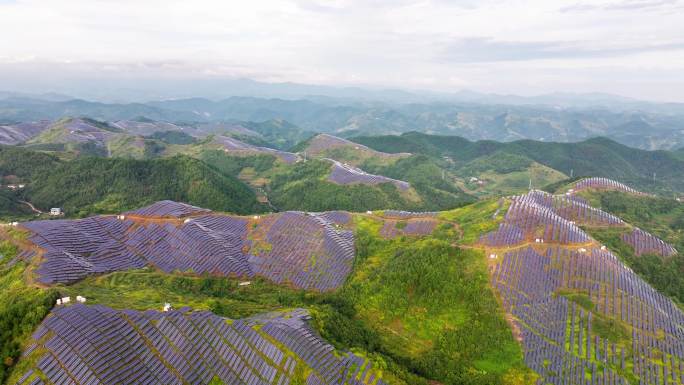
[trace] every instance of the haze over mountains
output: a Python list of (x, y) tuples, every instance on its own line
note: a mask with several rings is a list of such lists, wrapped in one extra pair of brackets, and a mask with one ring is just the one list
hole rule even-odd
[[(175, 123), (205, 123), (247, 121), (258, 123), (271, 120), (282, 120), (304, 132), (323, 132), (345, 137), (364, 135), (399, 134), (412, 131), (434, 134), (462, 136), (472, 140), (484, 139), (502, 141), (529, 139), (544, 141), (573, 142), (599, 136), (605, 136), (628, 146), (644, 149), (676, 149), (684, 147), (684, 104), (670, 103), (654, 103), (604, 94), (578, 94), (560, 93), (531, 97), (484, 94), (464, 91), (452, 94), (383, 90), (379, 91), (351, 88), (260, 83), (245, 80), (229, 82), (225, 91), (217, 93), (215, 99), (187, 98), (111, 103), (88, 101), (55, 94), (32, 95), (7, 93), (0, 94), (0, 122), (10, 125), (48, 119), (53, 120), (68, 116), (84, 116), (106, 121), (145, 119)], [(21, 138), (10, 131), (5, 136)]]

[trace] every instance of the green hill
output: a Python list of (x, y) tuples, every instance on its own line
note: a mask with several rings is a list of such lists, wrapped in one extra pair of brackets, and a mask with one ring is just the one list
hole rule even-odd
[[(454, 171), (475, 160), (501, 153), (527, 158), (567, 175), (602, 176), (618, 180), (642, 190), (654, 192), (684, 191), (684, 161), (673, 152), (663, 151), (648, 151), (631, 148), (605, 138), (595, 138), (575, 143), (559, 143), (524, 140), (507, 143), (488, 141), (470, 141), (460, 137), (429, 135), (413, 132), (397, 136), (358, 137), (353, 140), (382, 152), (408, 152), (422, 154), (441, 159), (446, 156)], [(652, 181), (656, 172), (656, 183)]]
[(38, 207), (46, 209), (50, 207), (63, 207), (66, 212), (84, 214), (92, 212), (116, 212), (137, 207), (163, 199), (182, 201), (216, 210), (240, 213), (249, 213), (263, 210), (256, 201), (255, 195), (239, 180), (221, 173), (194, 159), (180, 156), (166, 159), (144, 160), (94, 158), (80, 158), (73, 161), (61, 163), (54, 169), (40, 174), (27, 186), (26, 197)]
[[(239, 213), (249, 213), (263, 211), (264, 207), (257, 202), (255, 194), (243, 183), (234, 177), (223, 173), (198, 160), (183, 156), (148, 160), (141, 160), (114, 158), (80, 157), (70, 161), (63, 161), (53, 156), (17, 148), (1, 148), (0, 153), (0, 177), (14, 176), (26, 183), (26, 188), (19, 194), (19, 198), (27, 200), (43, 211), (53, 207), (62, 207), (69, 216), (80, 216), (96, 213), (115, 213), (145, 205), (160, 200), (167, 199), (186, 202), (215, 210)], [(13, 214), (8, 208), (3, 214)]]
[(443, 210), (458, 207), (474, 201), (473, 197), (466, 194), (451, 183), (441, 180), (441, 170), (424, 156), (407, 158), (393, 166), (384, 166), (376, 169), (368, 167), (369, 172), (407, 181), (411, 183), (411, 189), (402, 192), (392, 182), (374, 185), (357, 184), (349, 185), (339, 185), (328, 180), (331, 170), (331, 162), (314, 159), (289, 165), (276, 162), (274, 157), (265, 155), (257, 155), (246, 157), (236, 157), (228, 156), (221, 151), (204, 151), (199, 156), (202, 160), (225, 173), (238, 177), (257, 189), (265, 192), (272, 205), (279, 210), (300, 210), (315, 211), (338, 210), (361, 211), (383, 209), (393, 209), (423, 211)]

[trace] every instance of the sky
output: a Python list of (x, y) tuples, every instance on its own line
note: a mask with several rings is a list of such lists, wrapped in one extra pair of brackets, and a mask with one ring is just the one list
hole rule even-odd
[(0, 90), (27, 91), (78, 91), (69, 85), (142, 79), (171, 80), (251, 78), (258, 81), (454, 92), (462, 90), (504, 94), (533, 95), (555, 92), (604, 92), (647, 100), (684, 102), (684, 0), (607, 0), (603, 1), (563, 0), (427, 0), (423, 1), (403, 0), (250, 0), (0, 0)]

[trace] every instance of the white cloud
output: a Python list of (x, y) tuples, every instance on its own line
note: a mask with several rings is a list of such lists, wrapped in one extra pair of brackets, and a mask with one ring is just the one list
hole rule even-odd
[[(351, 85), (364, 85), (435, 89), (445, 91), (466, 88), (496, 92), (525, 94), (549, 91), (592, 91), (617, 92), (631, 96), (684, 101), (684, 79), (676, 73), (684, 73), (684, 15), (681, 3), (675, 0), (604, 0), (600, 1), (490, 0), (263, 0), (257, 1), (183, 0), (0, 0), (0, 24), (4, 36), (0, 41), (0, 81), (42, 79), (47, 85), (52, 78), (87, 77), (251, 77), (258, 80)], [(663, 74), (673, 74), (669, 87), (664, 87)]]

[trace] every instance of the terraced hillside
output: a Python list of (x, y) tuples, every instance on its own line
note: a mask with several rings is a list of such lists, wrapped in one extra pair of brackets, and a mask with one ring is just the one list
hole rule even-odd
[[(496, 231), (484, 235), (480, 241), (486, 246), (490, 261), (491, 281), (511, 319), (514, 330), (523, 345), (526, 363), (543, 377), (544, 383), (561, 384), (569, 383), (576, 384), (677, 384), (684, 383), (684, 312), (669, 298), (655, 290), (607, 248), (578, 226), (590, 228), (618, 228), (626, 225), (620, 218), (589, 206), (585, 200), (571, 192), (556, 196), (533, 190), (530, 194), (514, 197), (505, 219)], [(674, 253), (674, 249), (651, 234), (631, 239), (635, 251), (657, 244), (650, 252), (659, 252), (662, 248)], [(577, 183), (580, 189), (588, 185), (623, 189), (627, 187), (612, 181), (594, 179)]]
[(298, 383), (317, 384), (384, 385), (377, 372), (367, 360), (350, 353), (340, 356), (307, 325), (308, 314), (302, 310), (235, 320), (219, 317), (207, 311), (173, 310), (164, 312), (152, 311), (117, 311), (100, 305), (88, 306), (78, 304), (71, 306), (60, 306), (53, 311), (34, 334), (30, 346), (24, 353), (26, 359), (36, 359), (37, 365), (22, 375), (17, 384), (51, 384), (74, 383), (181, 384), (185, 383), (210, 384), (272, 384), (285, 385)]
[(50, 125), (50, 121), (46, 120), (41, 120), (43, 121), (28, 122), (10, 125), (4, 125), (0, 126), (0, 143), (4, 145), (13, 145), (21, 143), (39, 134), (46, 129)]
[(390, 183), (395, 185), (400, 190), (406, 190), (410, 188), (410, 184), (407, 182), (394, 179), (379, 175), (369, 174), (360, 169), (335, 160), (329, 159), (333, 165), (332, 170), (328, 179), (331, 182), (343, 185), (356, 184), (362, 184), (375, 185), (383, 183)]
[(249, 278), (259, 275), (278, 283), (289, 283), (299, 288), (323, 291), (338, 288), (350, 272), (354, 254), (352, 232), (337, 229), (325, 216), (307, 215), (300, 212), (287, 212), (265, 216), (243, 217), (215, 214), (208, 210), (170, 201), (160, 201), (148, 207), (115, 216), (101, 216), (78, 220), (35, 221), (21, 224), (21, 228), (30, 231), (29, 239), (41, 252), (26, 251), (17, 257), (27, 262), (39, 260), (36, 271), (37, 281), (45, 284), (72, 283), (90, 275), (152, 266), (168, 273), (176, 271)]

